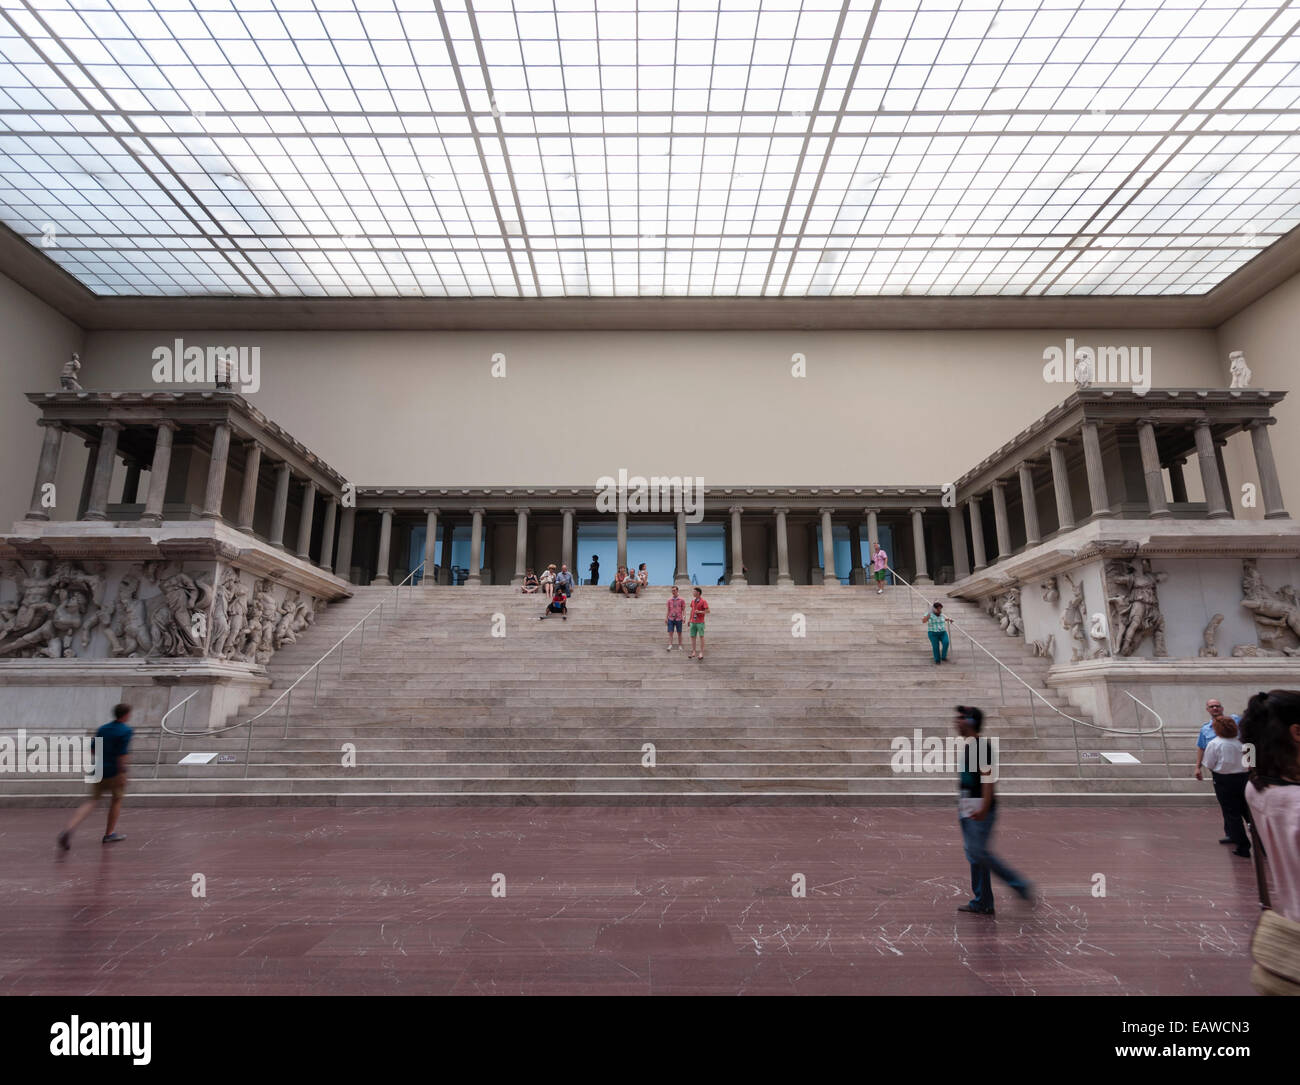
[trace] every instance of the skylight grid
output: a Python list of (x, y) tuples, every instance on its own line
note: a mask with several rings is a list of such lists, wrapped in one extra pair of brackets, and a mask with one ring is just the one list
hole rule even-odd
[(1179, 0), (850, 0), (600, 0), (111, 0), (0, 0), (0, 218), (93, 290), (104, 294), (311, 296), (772, 296), (1190, 294), (1205, 292), (1296, 226), (1300, 167), (1300, 12), (1282, 3)]

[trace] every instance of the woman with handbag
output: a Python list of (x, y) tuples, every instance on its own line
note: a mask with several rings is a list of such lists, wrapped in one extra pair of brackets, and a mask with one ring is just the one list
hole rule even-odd
[[(1300, 690), (1274, 690), (1253, 696), (1241, 721), (1242, 741), (1252, 751), (1250, 777), (1245, 796), (1252, 814), (1255, 866), (1262, 913), (1252, 940), (1252, 984), (1261, 995), (1300, 995)], [(1271, 896), (1264, 864), (1265, 856), (1272, 871), (1276, 894)]]

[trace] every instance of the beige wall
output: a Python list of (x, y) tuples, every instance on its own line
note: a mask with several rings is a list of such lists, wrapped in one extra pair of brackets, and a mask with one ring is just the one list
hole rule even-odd
[[(1226, 385), (1229, 352), (1241, 349), (1253, 374), (1252, 387), (1291, 392), (1276, 412), (1277, 424), (1271, 428), (1270, 435), (1287, 509), (1295, 517), (1300, 517), (1300, 276), (1293, 277), (1217, 329), (1217, 366)], [(1239, 517), (1263, 518), (1262, 500), (1253, 511), (1241, 509), (1241, 483), (1257, 481), (1250, 439), (1243, 434), (1228, 442), (1235, 454), (1227, 463)]]
[[(0, 406), (0, 451), (5, 470), (0, 471), (0, 530), (8, 531), (13, 521), (24, 515), (29, 507), (42, 439), (38, 410), (24, 399), (24, 392), (58, 390), (60, 370), (72, 353), (83, 350), (83, 331), (7, 277), (0, 275)], [(79, 442), (66, 441), (57, 483), (55, 516), (73, 517), (79, 490), (80, 465), (84, 463), (85, 449)]]
[[(181, 332), (187, 344), (260, 346), (263, 386), (251, 401), (358, 484), (586, 484), (626, 467), (632, 474), (702, 475), (708, 484), (939, 484), (956, 477), (1067, 395), (1072, 386), (1044, 383), (1042, 351), (1072, 335), (1080, 345), (1131, 344), (1152, 347), (1155, 385), (1188, 387), (1222, 382), (1213, 331), (1080, 331), (837, 333), (223, 333)], [(88, 388), (149, 388), (153, 348), (172, 341), (173, 333), (92, 333), (86, 347)], [(791, 376), (793, 355), (806, 356), (807, 377)], [(506, 378), (492, 377), (493, 354), (505, 355)]]

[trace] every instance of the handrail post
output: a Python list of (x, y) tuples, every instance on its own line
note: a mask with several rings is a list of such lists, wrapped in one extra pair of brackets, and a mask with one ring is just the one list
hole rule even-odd
[(1140, 707), (1136, 699), (1134, 699), (1135, 711), (1135, 717), (1137, 728), (1137, 734), (1140, 752), (1144, 752), (1143, 736), (1141, 721)]
[(1077, 725), (1072, 717), (1071, 721), (1072, 729), (1072, 733), (1076, 756), (1076, 767), (1079, 778), (1083, 778), (1081, 756), (1078, 742), (1077, 731)]
[(360, 663), (364, 659), (365, 624), (369, 617), (367, 614), (367, 617), (363, 619), (360, 628), (360, 638), (358, 659)]
[(156, 753), (154, 779), (158, 779), (161, 761), (161, 757), (165, 727), (166, 711), (163, 717), (160, 721), (159, 728), (159, 735)]
[(292, 688), (287, 692), (286, 701), (286, 706), (284, 720), (284, 729), (282, 737), (287, 739), (289, 726), (289, 720), (291, 708), (292, 696)]
[(315, 678), (313, 698), (313, 707), (317, 706), (318, 702), (320, 679), (321, 671), (320, 660), (315, 666)]
[(179, 735), (178, 752), (183, 752), (184, 740), (186, 729), (186, 723), (188, 708), (188, 697), (182, 704), (182, 716)]
[(251, 746), (255, 720), (250, 719), (248, 723), (248, 734), (246, 742), (244, 778), (248, 778), (251, 755)]
[(1026, 686), (1029, 694), (1029, 699), (1031, 710), (1031, 724), (1035, 741), (1039, 737), (1037, 733), (1036, 722), (1036, 711), (1034, 701), (1034, 692), (1031, 687)]

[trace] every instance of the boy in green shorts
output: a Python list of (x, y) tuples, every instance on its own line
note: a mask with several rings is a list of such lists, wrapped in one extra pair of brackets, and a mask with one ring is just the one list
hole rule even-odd
[[(692, 652), (688, 657), (702, 661), (704, 657), (704, 645), (705, 619), (710, 605), (703, 599), (702, 588), (697, 586), (693, 590), (693, 598), (690, 604), (690, 617), (688, 631), (692, 644)], [(698, 637), (698, 653), (695, 645)]]

